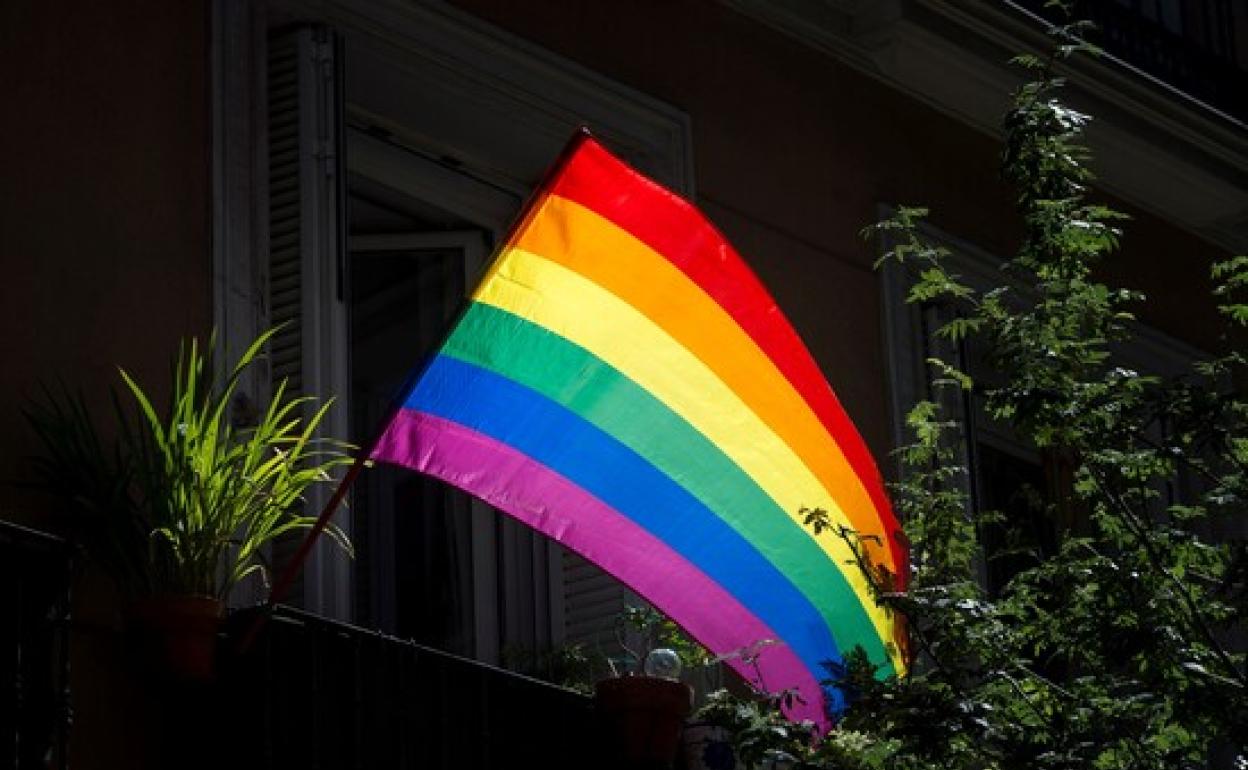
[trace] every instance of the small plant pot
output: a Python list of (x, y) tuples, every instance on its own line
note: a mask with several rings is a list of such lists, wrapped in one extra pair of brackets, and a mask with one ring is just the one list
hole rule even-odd
[(127, 634), (131, 649), (140, 665), (161, 679), (187, 683), (207, 683), (214, 678), (217, 638), (224, 617), (224, 604), (219, 600), (205, 596), (183, 596), (171, 595), (146, 598), (132, 603), (126, 611)]
[(688, 684), (659, 678), (634, 676), (609, 679), (598, 682), (595, 689), (595, 707), (606, 738), (613, 745), (612, 755), (621, 759), (623, 766), (631, 768), (670, 768), (677, 755), (684, 721), (692, 711), (693, 691)]

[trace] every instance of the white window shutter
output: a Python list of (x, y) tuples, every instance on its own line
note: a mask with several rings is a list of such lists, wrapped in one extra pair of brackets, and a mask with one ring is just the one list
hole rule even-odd
[(575, 552), (564, 550), (562, 561), (564, 596), (564, 633), (566, 643), (584, 645), (586, 649), (614, 656), (619, 654), (616, 633), (617, 618), (625, 605), (643, 605), (639, 597), (616, 579)]
[[(340, 438), (348, 436), (346, 310), (343, 299), (343, 203), (341, 161), (341, 108), (338, 46), (333, 32), (322, 26), (301, 26), (273, 32), (269, 40), (268, 56), (269, 318), (271, 325), (283, 325), (270, 342), (273, 387), (285, 379), (287, 397), (313, 396), (320, 400), (333, 398), (338, 402), (322, 425), (321, 436)], [(351, 618), (350, 562), (328, 538), (320, 538), (285, 600), (330, 617)], [(296, 532), (274, 544), (272, 566), (280, 574), (302, 541), (304, 532)], [(334, 489), (323, 484), (308, 495), (305, 514), (316, 516)], [(349, 512), (345, 508), (335, 513), (334, 522), (350, 533)], [(304, 411), (308, 416), (320, 401)]]

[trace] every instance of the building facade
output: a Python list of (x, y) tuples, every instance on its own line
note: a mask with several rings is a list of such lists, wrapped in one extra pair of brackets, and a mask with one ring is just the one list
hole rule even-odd
[[(1000, 118), (1021, 75), (1007, 64), (1012, 54), (1045, 47), (1044, 23), (1030, 3), (917, 0), (637, 0), (629, 3), (373, 0), (203, 0), (70, 3), (10, 2), (0, 13), (7, 165), (0, 177), (0, 251), (10, 277), (0, 292), (11, 330), (0, 344), (7, 370), (0, 414), (0, 517), (56, 533), (64, 527), (45, 501), (20, 486), (34, 445), (17, 408), (44, 381), (61, 378), (101, 405), (118, 364), (145, 381), (159, 381), (179, 338), (217, 328), (228, 350), (239, 351), (260, 331), (282, 322), (265, 371), (246, 384), (240, 415), (285, 377), (295, 392), (337, 399), (326, 432), (366, 444), (405, 375), (438, 340), (531, 190), (575, 128), (584, 124), (636, 167), (696, 202), (747, 258), (801, 334), (887, 475), (907, 405), (927, 393), (921, 312), (904, 307), (905, 274), (872, 268), (879, 253), (858, 232), (899, 204), (928, 205), (932, 236), (950, 246), (967, 273), (988, 280), (1018, 234), (1010, 191), (999, 178)], [(1119, 257), (1103, 266), (1108, 280), (1146, 292), (1141, 345), (1122, 354), (1140, 368), (1166, 373), (1217, 348), (1219, 327), (1208, 289), (1211, 262), (1248, 249), (1248, 4), (1235, 0), (1188, 3), (1138, 0), (1097, 4), (1110, 56), (1068, 65), (1071, 101), (1097, 118), (1089, 132), (1102, 198), (1132, 215)], [(355, 561), (318, 546), (290, 600), (309, 612), (410, 639), (493, 665), (573, 642), (610, 646), (613, 616), (631, 595), (592, 565), (477, 502), (408, 472), (369, 470), (340, 521), (358, 545)], [(70, 668), (75, 715), (69, 748), (76, 766), (120, 767), (129, 735), (103, 701), (126, 686), (117, 666), (116, 601), (89, 567), (75, 582)], [(990, 500), (999, 481), (1046, 473), (1035, 454), (986, 424), (971, 435), (982, 495)], [(275, 564), (293, 552), (292, 542), (275, 547)], [(261, 589), (244, 589), (235, 602), (253, 602)]]

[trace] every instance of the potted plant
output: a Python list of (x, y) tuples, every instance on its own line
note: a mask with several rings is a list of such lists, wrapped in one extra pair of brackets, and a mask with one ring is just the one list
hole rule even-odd
[[(125, 617), (139, 655), (180, 679), (202, 680), (211, 677), (216, 637), (223, 615), (225, 598), (236, 584), (254, 574), (269, 584), (262, 547), (285, 533), (312, 525), (315, 519), (299, 514), (305, 494), (312, 485), (330, 480), (333, 468), (349, 462), (347, 444), (314, 436), (331, 403), (312, 410), (312, 397), (287, 398), (284, 381), (248, 424), (237, 425), (231, 413), (242, 374), (256, 361), (273, 331), (260, 335), (222, 379), (213, 359), (214, 339), (203, 349), (195, 339), (180, 344), (167, 405), (162, 409), (126, 371), (118, 370), (125, 386), (122, 396), (114, 390), (112, 438), (104, 439), (82, 396), (49, 389), (24, 411), (44, 447), (35, 465), (38, 484), (63, 499), (90, 555), (113, 579), (126, 602)], [(351, 550), (345, 534), (332, 526), (327, 531), (344, 549)]]
[(697, 710), (684, 738), (685, 762), (688, 770), (780, 770), (793, 767), (811, 754), (815, 735), (814, 724), (809, 722), (792, 723), (783, 714), (781, 703), (793, 693), (770, 695), (756, 690), (746, 695), (741, 695), (722, 689), (708, 695), (705, 703)]
[(710, 662), (709, 653), (685, 636), (674, 623), (652, 608), (627, 606), (616, 619), (616, 638), (628, 657), (619, 663), (612, 662), (613, 677), (599, 681), (595, 686), (594, 702), (606, 738), (625, 767), (671, 767), (677, 755), (684, 723), (693, 708), (693, 688), (679, 679), (683, 670)]
[(765, 693), (756, 689), (743, 694), (722, 690), (710, 693), (693, 717), (705, 728), (697, 742), (685, 741), (685, 769), (692, 770), (883, 770), (894, 766), (889, 760), (898, 742), (839, 726), (821, 737), (813, 722), (791, 722), (784, 713), (796, 692)]

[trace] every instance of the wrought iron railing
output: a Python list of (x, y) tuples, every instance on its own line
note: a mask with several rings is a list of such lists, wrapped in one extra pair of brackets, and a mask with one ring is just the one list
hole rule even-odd
[[(1248, 121), (1248, 74), (1242, 49), (1248, 45), (1248, 40), (1237, 39), (1236, 30), (1248, 29), (1248, 0), (1184, 0), (1170, 3), (1153, 0), (1081, 0), (1073, 3), (1071, 18), (1090, 20), (1096, 28), (1089, 37), (1111, 55), (1204, 103), (1243, 121)], [(1014, 0), (1016, 4), (1059, 24), (1066, 20), (1060, 9), (1048, 6), (1044, 0)]]
[(0, 520), (0, 700), (0, 768), (66, 768), (69, 718), (68, 659), (68, 636), (70, 552), (65, 542)]
[[(135, 759), (159, 757), (156, 765), (190, 769), (230, 767), (239, 770), (389, 768), (579, 768), (611, 765), (611, 758), (602, 756), (590, 699), (573, 691), (481, 663), (290, 608), (277, 607), (247, 654), (234, 653), (238, 639), (255, 615), (235, 615), (222, 639), (217, 681), (203, 686), (149, 680), (120, 657), (133, 697), (111, 692), (110, 703), (90, 703), (97, 733), (101, 724), (132, 725), (126, 733), (151, 745), (135, 748)], [(0, 521), (0, 717), (0, 770), (69, 767), (69, 624), (70, 548), (55, 538)], [(75, 764), (90, 758), (94, 748), (79, 741), (74, 746)]]
[(225, 667), (221, 690), (234, 717), (221, 735), (229, 741), (230, 767), (269, 768), (583, 768), (603, 765), (602, 757), (594, 755), (595, 727), (590, 699), (572, 691), (463, 658), (289, 608), (279, 607), (252, 649), (245, 657)]

